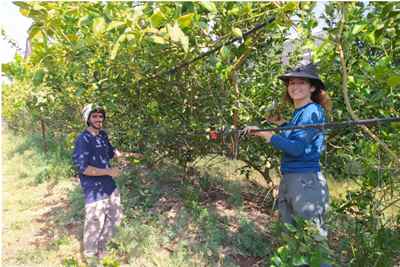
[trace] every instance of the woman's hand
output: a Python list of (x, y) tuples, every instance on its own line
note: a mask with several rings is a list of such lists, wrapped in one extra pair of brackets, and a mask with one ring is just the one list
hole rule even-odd
[(269, 131), (264, 131), (260, 132), (254, 131), (259, 129), (259, 127), (255, 126), (247, 126), (242, 130), (245, 135), (250, 135), (262, 137), (266, 139), (268, 143), (270, 142), (271, 138), (273, 135), (273, 133)]
[(271, 139), (273, 135), (273, 132), (269, 131), (265, 131), (263, 132), (256, 132), (255, 134), (258, 136), (265, 138), (268, 143), (270, 143)]
[(279, 126), (280, 125), (281, 125), (286, 122), (280, 114), (273, 114), (275, 115), (270, 115), (266, 117), (265, 116), (265, 121), (267, 121), (269, 123), (274, 124)]

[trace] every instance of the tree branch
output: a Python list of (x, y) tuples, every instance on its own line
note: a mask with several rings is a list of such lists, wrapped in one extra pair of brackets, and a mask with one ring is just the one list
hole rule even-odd
[[(351, 105), (348, 93), (348, 88), (347, 83), (348, 79), (348, 75), (346, 63), (345, 52), (344, 54), (342, 35), (343, 34), (346, 17), (346, 8), (347, 7), (343, 6), (342, 11), (342, 16), (341, 20), (340, 29), (337, 38), (337, 47), (340, 61), (342, 77), (342, 81), (341, 86), (346, 108), (350, 115), (353, 120), (358, 120), (360, 119), (354, 111)], [(361, 129), (377, 143), (385, 150), (396, 163), (396, 164), (400, 164), (400, 162), (395, 152), (392, 151), (386, 143), (385, 143), (377, 136), (365, 125), (360, 125)]]

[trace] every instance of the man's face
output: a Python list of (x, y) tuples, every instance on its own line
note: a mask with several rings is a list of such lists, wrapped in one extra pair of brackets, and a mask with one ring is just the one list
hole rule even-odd
[(311, 85), (309, 81), (305, 79), (301, 78), (290, 78), (288, 82), (288, 93), (291, 98), (295, 101), (307, 99), (311, 98), (311, 94), (315, 89), (315, 87)]
[(93, 112), (90, 116), (88, 121), (90, 126), (95, 129), (99, 130), (103, 127), (102, 126), (104, 120), (104, 117), (102, 113), (98, 112)]

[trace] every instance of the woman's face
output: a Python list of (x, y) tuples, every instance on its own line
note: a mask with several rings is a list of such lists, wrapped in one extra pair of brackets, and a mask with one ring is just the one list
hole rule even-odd
[(307, 100), (311, 100), (311, 93), (315, 91), (315, 87), (311, 85), (311, 84), (307, 79), (301, 78), (290, 78), (288, 82), (288, 93), (290, 97), (294, 102)]

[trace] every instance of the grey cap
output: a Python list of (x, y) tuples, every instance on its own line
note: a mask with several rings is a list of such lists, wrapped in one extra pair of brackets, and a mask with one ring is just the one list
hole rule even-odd
[(325, 86), (324, 84), (319, 77), (316, 68), (317, 67), (313, 64), (311, 63), (307, 65), (300, 66), (290, 71), (285, 74), (278, 77), (278, 78), (286, 83), (288, 83), (289, 78), (309, 78), (318, 89), (325, 90)]

